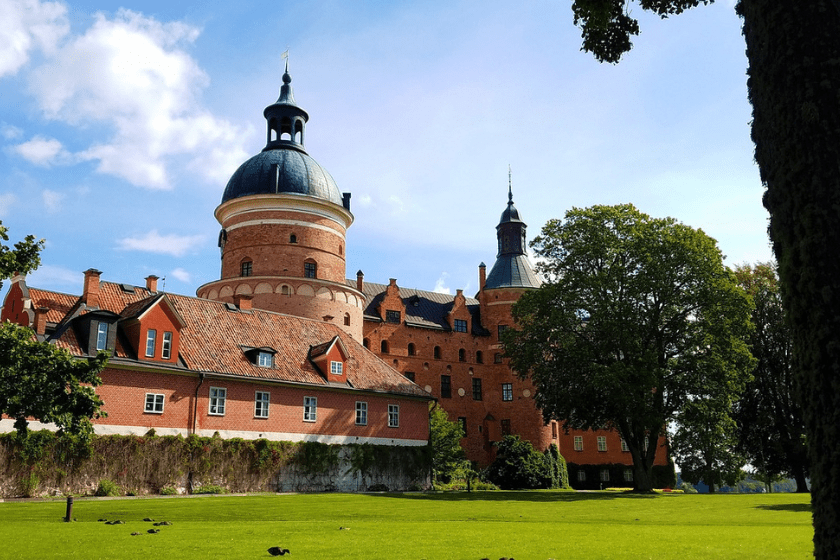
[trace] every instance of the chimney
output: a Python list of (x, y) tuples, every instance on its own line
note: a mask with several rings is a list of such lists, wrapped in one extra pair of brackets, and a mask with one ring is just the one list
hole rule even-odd
[(47, 321), (46, 317), (49, 310), (49, 307), (38, 307), (35, 311), (35, 320), (34, 329), (37, 335), (44, 335), (46, 330), (46, 325)]
[(358, 271), (357, 272), (357, 278), (356, 287), (359, 292), (363, 292), (364, 284), (364, 273), (360, 270)]
[(242, 311), (252, 310), (252, 296), (244, 294), (237, 294), (233, 296), (235, 305)]
[(484, 262), (481, 262), (479, 266), (479, 291), (483, 291), (486, 283), (486, 266)]
[(146, 282), (146, 287), (150, 292), (155, 293), (157, 292), (157, 281), (160, 278), (154, 275), (151, 275), (145, 278)]
[(84, 272), (84, 285), (82, 297), (82, 301), (89, 307), (98, 308), (99, 304), (100, 279), (101, 271), (91, 268)]

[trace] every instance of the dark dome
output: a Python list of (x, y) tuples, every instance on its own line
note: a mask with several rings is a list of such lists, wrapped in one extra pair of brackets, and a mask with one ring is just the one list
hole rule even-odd
[(241, 165), (232, 176), (227, 185), (222, 198), (222, 203), (232, 199), (251, 195), (285, 193), (307, 195), (327, 200), (342, 206), (343, 198), (334, 180), (327, 171), (306, 153), (292, 148), (268, 149), (251, 158)]

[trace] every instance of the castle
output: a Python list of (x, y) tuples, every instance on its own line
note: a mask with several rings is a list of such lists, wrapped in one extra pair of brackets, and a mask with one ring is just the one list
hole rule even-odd
[[(478, 269), (479, 290), (474, 298), (401, 288), (393, 278), (388, 284), (367, 283), (361, 270), (351, 281), (346, 278), (346, 230), (353, 223), (349, 193), (341, 193), (332, 177), (303, 148), (307, 114), (295, 101), (287, 66), (278, 100), (264, 109), (268, 132), (264, 150), (241, 165), (229, 180), (215, 215), (220, 224), (221, 278), (198, 287), (196, 298), (157, 291), (157, 277), (148, 277), (144, 287), (100, 281), (100, 271), (86, 270), (81, 296), (29, 288), (24, 277), (13, 277), (0, 318), (32, 327), (40, 339), (50, 341), (81, 357), (105, 349), (112, 354), (98, 390), (108, 416), (96, 421), (97, 433), (144, 433), (153, 427), (158, 434), (218, 433), (222, 436), (336, 443), (366, 442), (393, 445), (425, 445), (428, 440), (428, 402), (434, 398), (464, 430), (463, 446), (469, 459), (486, 466), (494, 456), (493, 444), (507, 434), (518, 434), (541, 450), (555, 443), (567, 461), (574, 488), (627, 485), (632, 481), (631, 456), (616, 431), (564, 431), (556, 420), (546, 424), (534, 403), (534, 385), (515, 376), (505, 361), (499, 335), (514, 324), (510, 308), (525, 291), (539, 288), (540, 282), (526, 255), (526, 230), (509, 189), (507, 205), (497, 226), (498, 254), (488, 274), (483, 262)], [(656, 464), (665, 466), (668, 454), (663, 440)], [(10, 430), (10, 420), (3, 419), (0, 429)]]

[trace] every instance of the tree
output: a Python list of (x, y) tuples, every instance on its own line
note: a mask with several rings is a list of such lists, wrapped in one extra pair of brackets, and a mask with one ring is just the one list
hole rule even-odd
[[(10, 277), (16, 273), (26, 274), (37, 268), (40, 263), (40, 252), (43, 248), (44, 244), (44, 240), (36, 241), (33, 235), (27, 235), (24, 240), (16, 243), (13, 249), (9, 249), (4, 243), (0, 242), (0, 290), (2, 290), (2, 280)], [(8, 241), (7, 227), (6, 229), (0, 220), (0, 241)]]
[(652, 471), (660, 436), (669, 422), (678, 422), (691, 401), (730, 395), (744, 387), (752, 362), (743, 339), (749, 328), (749, 300), (736, 284), (730, 271), (724, 267), (715, 240), (671, 218), (653, 219), (630, 205), (620, 205), (568, 210), (564, 221), (550, 220), (532, 244), (539, 259), (538, 270), (548, 279), (540, 289), (525, 293), (512, 309), (517, 325), (504, 335), (505, 352), (519, 377), (530, 377), (537, 387), (536, 401), (546, 419), (564, 420), (564, 426), (580, 429), (615, 427), (625, 440), (634, 462), (634, 486), (639, 492), (652, 490)]
[(59, 427), (59, 432), (85, 436), (92, 433), (91, 418), (99, 418), (102, 402), (93, 389), (102, 383), (98, 373), (104, 368), (108, 354), (102, 351), (95, 357), (84, 360), (76, 360), (65, 350), (48, 343), (37, 341), (31, 329), (10, 323), (0, 324), (0, 412), (15, 419), (15, 427), (21, 437), (27, 436), (28, 417), (47, 423), (54, 423)]
[(735, 418), (738, 424), (739, 448), (748, 455), (750, 463), (768, 480), (783, 474), (795, 479), (798, 492), (807, 492), (808, 463), (802, 407), (796, 399), (793, 378), (792, 336), (785, 314), (775, 268), (772, 263), (760, 263), (754, 266), (744, 265), (738, 267), (735, 272), (738, 283), (752, 296), (755, 306), (751, 316), (755, 328), (749, 338), (750, 351), (757, 360), (753, 376), (735, 407)]
[(460, 444), (460, 440), (465, 436), (459, 423), (449, 421), (448, 416), (445, 410), (433, 403), (430, 409), (430, 441), (432, 449), (432, 461), (433, 475), (435, 479), (442, 482), (449, 482), (451, 478), (456, 476), (468, 467), (464, 451)]
[[(756, 146), (755, 157), (765, 189), (764, 204), (770, 214), (769, 232), (779, 266), (779, 274), (793, 337), (794, 369), (804, 413), (812, 484), (815, 557), (822, 560), (840, 557), (840, 430), (840, 261), (835, 252), (840, 243), (840, 116), (837, 94), (840, 89), (840, 74), (836, 70), (840, 52), (840, 4), (837, 0), (739, 0), (735, 8), (742, 17), (749, 64), (748, 95), (753, 107), (752, 138)], [(630, 36), (638, 34), (638, 23), (628, 16), (626, 0), (573, 0), (574, 21), (583, 28), (583, 47), (602, 61), (616, 62), (631, 47)], [(701, 0), (638, 0), (641, 7), (665, 17), (698, 5)]]
[(523, 440), (517, 435), (506, 435), (503, 440), (495, 443), (497, 450), (496, 459), (488, 467), (486, 473), (487, 480), (503, 489), (534, 489), (559, 488), (567, 486), (568, 479), (564, 459), (560, 456), (556, 446), (552, 445), (545, 453), (541, 453), (535, 449), (529, 441)]

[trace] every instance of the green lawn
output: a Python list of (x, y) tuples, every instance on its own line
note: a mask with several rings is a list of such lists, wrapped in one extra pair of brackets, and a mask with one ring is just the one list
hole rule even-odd
[[(266, 550), (272, 545), (290, 549), (293, 560), (358, 559), (472, 559), (511, 557), (517, 560), (676, 559), (742, 558), (791, 560), (812, 558), (812, 530), (809, 496), (790, 494), (696, 495), (668, 494), (644, 496), (607, 492), (586, 493), (546, 492), (490, 492), (435, 494), (199, 496), (190, 498), (76, 499), (73, 512), (78, 522), (64, 523), (65, 502), (0, 502), (0, 559), (99, 558), (162, 560), (186, 558), (238, 559), (271, 558)], [(146, 534), (153, 525), (142, 518), (172, 521), (157, 534)], [(125, 525), (104, 525), (99, 518), (125, 520)]]

